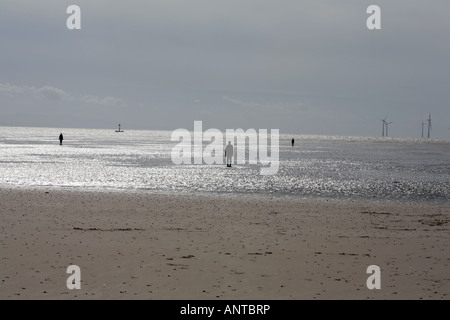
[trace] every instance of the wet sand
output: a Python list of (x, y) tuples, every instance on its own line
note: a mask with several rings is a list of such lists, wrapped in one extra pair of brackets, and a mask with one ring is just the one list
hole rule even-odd
[[(266, 299), (270, 300), (325, 299), (450, 299), (450, 205), (416, 204), (281, 198), (265, 198), (246, 196), (211, 196), (144, 194), (131, 194), (115, 192), (81, 192), (38, 189), (34, 190), (0, 189), (0, 299)], [(68, 265), (78, 265), (81, 269), (81, 290), (69, 290), (66, 285)], [(381, 269), (381, 290), (368, 290), (366, 268), (377, 264)]]

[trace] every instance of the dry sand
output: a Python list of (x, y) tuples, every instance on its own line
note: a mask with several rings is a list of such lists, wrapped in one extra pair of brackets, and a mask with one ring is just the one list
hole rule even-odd
[[(145, 194), (130, 194), (114, 192), (84, 192), (48, 190), (18, 190), (0, 189), (0, 299), (287, 299), (448, 299), (450, 295), (450, 205), (430, 205), (349, 201), (246, 197)], [(73, 263), (81, 268), (81, 290), (68, 290), (66, 268)], [(381, 290), (369, 290), (366, 286), (368, 265), (378, 265), (381, 269)]]

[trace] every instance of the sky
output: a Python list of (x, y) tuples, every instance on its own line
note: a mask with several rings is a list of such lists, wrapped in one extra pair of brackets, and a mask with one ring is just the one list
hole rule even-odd
[[(100, 0), (42, 0), (38, 1), (2, 0), (0, 6), (0, 126), (32, 126), (66, 128), (116, 128), (120, 122), (123, 129), (174, 130), (181, 127), (192, 131), (194, 120), (202, 120), (204, 129), (279, 129), (281, 133), (357, 136), (381, 136), (383, 118), (393, 122), (388, 128), (391, 137), (420, 137), (422, 124), (431, 112), (433, 128), (432, 137), (450, 139), (450, 2), (446, 0), (421, 1), (403, 0), (137, 0), (122, 1)], [(68, 6), (74, 4), (81, 8), (81, 30), (69, 30), (66, 26)], [(381, 30), (369, 30), (365, 24), (370, 15), (366, 11), (371, 4), (381, 7)]]

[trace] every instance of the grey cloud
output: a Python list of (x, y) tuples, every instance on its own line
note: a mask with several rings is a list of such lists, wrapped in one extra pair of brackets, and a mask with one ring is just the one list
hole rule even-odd
[(24, 86), (12, 85), (8, 83), (4, 84), (0, 83), (0, 94), (5, 95), (11, 97), (16, 97), (26, 95), (32, 96), (36, 98), (43, 98), (56, 101), (59, 100), (64, 100), (68, 101), (72, 100), (72, 96), (63, 90), (50, 86), (46, 86), (39, 88), (32, 86)]
[(106, 106), (126, 106), (126, 104), (124, 100), (120, 98), (112, 97), (108, 96), (101, 98), (97, 96), (91, 95), (84, 95), (79, 99), (82, 101), (90, 104), (94, 104)]
[[(91, 112), (79, 112), (96, 106), (104, 122), (126, 121), (140, 128), (170, 129), (174, 126), (183, 126), (194, 117), (207, 116), (214, 126), (247, 125), (256, 126), (256, 118), (266, 127), (276, 126), (283, 130), (301, 133), (359, 135), (379, 135), (379, 118), (389, 113), (393, 121), (392, 135), (413, 136), (419, 134), (420, 122), (430, 111), (435, 119), (433, 133), (442, 137), (450, 137), (449, 89), (450, 83), (450, 22), (448, 15), (450, 4), (448, 0), (425, 1), (351, 0), (342, 1), (330, 0), (188, 0), (155, 1), (135, 0), (124, 2), (104, 0), (76, 0), (82, 11), (82, 31), (69, 31), (66, 27), (66, 9), (72, 2), (52, 0), (28, 1), (26, 7), (19, 1), (3, 0), (0, 12), (0, 38), (3, 44), (0, 63), (0, 104), (18, 111), (32, 123), (35, 119), (30, 111), (40, 105), (43, 120), (47, 114), (64, 119), (73, 119), (71, 112), (78, 114), (74, 127), (93, 123)], [(370, 31), (366, 29), (367, 7), (373, 4), (380, 5), (382, 12), (382, 30)], [(58, 101), (59, 113), (47, 111), (45, 101)], [(31, 97), (38, 103), (32, 104), (19, 97)], [(240, 111), (246, 113), (246, 118), (232, 113)], [(106, 113), (102, 107), (110, 107)]]
[(46, 99), (54, 101), (74, 101), (74, 100), (90, 104), (106, 106), (126, 106), (126, 102), (121, 98), (109, 96), (101, 97), (94, 95), (83, 95), (79, 97), (76, 97), (59, 88), (47, 85), (39, 88), (35, 86), (24, 86), (12, 85), (8, 83), (0, 84), (0, 95), (6, 96), (11, 98), (15, 97), (28, 96), (39, 99)]
[(44, 98), (51, 100), (57, 101), (58, 100), (73, 100), (72, 96), (65, 92), (65, 91), (58, 88), (53, 87), (49, 86), (45, 86), (36, 90), (37, 95)]
[(0, 94), (5, 96), (12, 97), (22, 94), (26, 91), (25, 87), (21, 87), (8, 84), (10, 83), (2, 84), (0, 82)]

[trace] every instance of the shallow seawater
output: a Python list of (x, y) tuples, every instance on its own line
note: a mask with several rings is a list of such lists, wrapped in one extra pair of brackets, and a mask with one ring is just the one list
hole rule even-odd
[[(115, 190), (135, 192), (148, 191), (177, 193), (214, 193), (251, 194), (279, 196), (340, 198), (351, 199), (399, 200), (419, 202), (448, 202), (450, 198), (450, 140), (320, 136), (280, 135), (279, 169), (276, 175), (261, 175), (261, 164), (248, 164), (238, 165), (228, 168), (224, 165), (197, 165), (191, 164), (175, 165), (171, 158), (171, 150), (178, 142), (171, 142), (171, 131), (129, 130), (117, 134), (114, 130), (94, 129), (77, 129), (0, 127), (0, 187), (37, 187), (74, 188), (82, 190)], [(59, 145), (58, 136), (61, 131), (64, 135), (63, 146)], [(295, 137), (295, 147), (291, 147), (290, 140)]]

